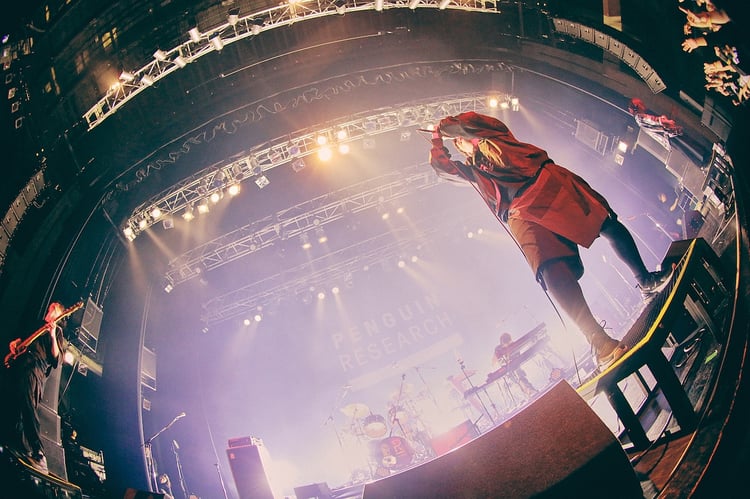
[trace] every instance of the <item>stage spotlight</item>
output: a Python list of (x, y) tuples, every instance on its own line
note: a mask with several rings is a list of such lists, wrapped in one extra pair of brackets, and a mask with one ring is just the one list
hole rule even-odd
[(165, 230), (168, 230), (174, 228), (174, 221), (172, 217), (168, 216), (162, 220), (162, 225)]
[(222, 197), (220, 192), (218, 191), (216, 191), (211, 194), (209, 198), (210, 200), (213, 204), (217, 204), (220, 200)]
[(321, 291), (319, 293), (318, 291), (317, 298), (320, 300), (322, 300), (326, 298), (325, 292)]
[(349, 144), (339, 144), (338, 149), (339, 153), (343, 155), (345, 155), (349, 153), (350, 152), (350, 148)]
[(122, 71), (119, 77), (120, 80), (124, 82), (131, 82), (134, 80), (135, 76), (131, 73), (127, 71)]
[(171, 292), (174, 288), (173, 284), (168, 282), (165, 286), (163, 290), (167, 293), (171, 293)]
[(519, 100), (517, 97), (513, 97), (510, 102), (512, 111), (516, 112), (519, 111), (520, 107)]
[(406, 267), (406, 263), (403, 259), (399, 259), (398, 263), (397, 264), (398, 268), (404, 268)]
[(183, 68), (187, 65), (187, 61), (180, 55), (175, 58), (173, 62), (178, 66), (178, 67)]
[(150, 212), (151, 217), (154, 219), (158, 219), (162, 214), (161, 208), (154, 206)]
[(255, 179), (255, 183), (258, 187), (258, 188), (262, 189), (268, 185), (270, 184), (270, 180), (264, 175), (262, 175)]
[(617, 149), (622, 153), (626, 153), (628, 150), (628, 144), (624, 141), (620, 140), (618, 143)]
[(211, 46), (212, 45), (216, 51), (220, 51), (223, 49), (224, 45), (223, 40), (219, 37), (221, 36), (216, 36), (210, 39)]
[(141, 79), (141, 83), (142, 83), (147, 86), (152, 86), (154, 83), (154, 81), (152, 77), (148, 75), (144, 75)]
[(332, 294), (337, 295), (340, 293), (340, 288), (337, 286), (333, 286), (331, 290)]
[(250, 319), (247, 319), (247, 318), (243, 320), (243, 325), (245, 326), (249, 326), (251, 323)]
[(310, 249), (312, 245), (311, 244), (309, 240), (309, 236), (308, 235), (304, 233), (300, 235), (300, 240), (302, 249), (306, 250)]
[(167, 60), (167, 53), (160, 49), (158, 49), (154, 52), (153, 57), (157, 60), (162, 62)]
[(494, 108), (493, 109), (498, 107), (499, 103), (498, 99), (495, 97), (490, 97), (488, 100), (488, 104), (490, 108)]
[(344, 129), (339, 129), (336, 134), (336, 136), (339, 141), (344, 140), (348, 138), (348, 132)]
[(420, 2), (420, 0), (410, 0), (408, 6), (409, 8), (413, 10), (416, 9), (416, 8)]
[(199, 42), (201, 38), (201, 34), (198, 28), (194, 27), (190, 29), (188, 33), (192, 42), (197, 43)]
[(259, 312), (258, 314), (255, 314), (254, 317), (255, 322), (261, 322), (262, 318), (262, 316)]
[(238, 23), (239, 19), (239, 15), (240, 9), (238, 8), (233, 8), (228, 11), (228, 22), (233, 26), (234, 26)]
[(188, 205), (182, 215), (183, 219), (187, 221), (191, 221), (194, 217), (194, 214), (193, 207)]
[(315, 233), (318, 241), (321, 245), (327, 242), (328, 238), (324, 230), (320, 227), (319, 227), (315, 229)]
[(328, 138), (324, 135), (318, 135), (316, 139), (317, 144), (322, 146), (328, 143)]
[(441, 0), (438, 6), (439, 6), (439, 9), (442, 10), (446, 9), (447, 7), (451, 2), (451, 0)]
[(337, 14), (342, 15), (345, 13), (346, 9), (346, 0), (334, 0), (334, 4), (336, 8)]
[(144, 217), (138, 221), (138, 226), (140, 230), (143, 230), (147, 228), (148, 224), (148, 220)]
[(318, 154), (318, 158), (322, 161), (328, 161), (332, 158), (333, 154), (332, 150), (328, 147), (321, 147), (318, 151), (317, 156)]
[(228, 187), (227, 191), (230, 196), (235, 196), (240, 193), (241, 188), (239, 183), (233, 183)]
[(375, 0), (375, 10), (379, 12), (383, 10), (384, 0)]
[(299, 158), (292, 162), (292, 167), (293, 171), (298, 172), (305, 168), (306, 167), (306, 163), (305, 162), (302, 158)]
[(123, 229), (123, 233), (127, 240), (132, 241), (135, 239), (136, 235), (133, 229), (129, 226), (128, 226)]
[(209, 206), (206, 200), (202, 200), (200, 204), (198, 204), (197, 209), (198, 213), (201, 214), (205, 214), (209, 212)]

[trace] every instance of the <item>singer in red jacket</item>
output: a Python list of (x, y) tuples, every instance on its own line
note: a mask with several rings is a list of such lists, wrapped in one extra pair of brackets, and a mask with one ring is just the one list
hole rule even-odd
[[(622, 355), (627, 348), (608, 335), (591, 312), (578, 282), (584, 272), (578, 246), (589, 247), (600, 234), (612, 244), (616, 253), (631, 270), (644, 296), (648, 296), (663, 286), (669, 276), (667, 272), (649, 272), (645, 266), (631, 234), (619, 220), (603, 196), (596, 192), (580, 177), (553, 162), (545, 151), (531, 144), (519, 142), (504, 123), (494, 118), (473, 112), (466, 112), (454, 117), (443, 118), (433, 133), (430, 160), (432, 166), (440, 176), (472, 183), (494, 214), (506, 224), (521, 248), (538, 281), (576, 324), (592, 346), (592, 351), (600, 368), (605, 368)], [(453, 138), (455, 147), (467, 157), (465, 162), (453, 161), (448, 150), (443, 144), (443, 137)]]

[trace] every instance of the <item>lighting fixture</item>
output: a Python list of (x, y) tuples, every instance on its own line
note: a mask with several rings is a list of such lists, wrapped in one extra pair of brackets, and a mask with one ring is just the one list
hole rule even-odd
[(192, 42), (196, 43), (199, 42), (201, 37), (201, 33), (197, 27), (194, 27), (190, 29), (188, 33)]
[(154, 52), (153, 57), (157, 60), (162, 62), (167, 59), (167, 53), (160, 49), (158, 49)]
[(438, 6), (440, 10), (443, 10), (447, 8), (447, 7), (451, 2), (451, 0), (441, 0)]
[(119, 77), (120, 80), (126, 82), (131, 82), (134, 80), (135, 76), (131, 73), (127, 71), (122, 71)]
[(318, 154), (318, 158), (322, 161), (327, 161), (331, 159), (333, 155), (333, 154), (332, 150), (328, 147), (321, 147), (318, 151), (317, 156)]
[(228, 22), (233, 26), (234, 26), (238, 23), (239, 19), (239, 8), (233, 8), (228, 11)]
[(180, 55), (175, 58), (173, 62), (178, 66), (178, 67), (183, 68), (187, 65), (187, 61)]
[(184, 212), (182, 216), (184, 220), (189, 221), (190, 221), (195, 218), (194, 217), (193, 207), (191, 206), (187, 206), (189, 207), (186, 207)]
[(154, 84), (154, 82), (153, 78), (148, 75), (145, 75), (141, 77), (141, 82), (145, 85), (150, 86)]
[(270, 184), (270, 180), (264, 175), (260, 175), (255, 181), (256, 185), (261, 189), (265, 187)]
[(224, 48), (224, 44), (222, 40), (219, 36), (216, 36), (210, 39), (211, 46), (212, 45), (213, 46), (215, 50), (220, 51)]

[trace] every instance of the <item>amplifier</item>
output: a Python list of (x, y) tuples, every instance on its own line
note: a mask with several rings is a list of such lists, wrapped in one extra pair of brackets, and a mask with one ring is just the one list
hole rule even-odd
[(228, 447), (231, 448), (247, 446), (254, 445), (263, 445), (262, 440), (255, 437), (247, 436), (245, 437), (238, 437), (232, 438), (228, 440)]

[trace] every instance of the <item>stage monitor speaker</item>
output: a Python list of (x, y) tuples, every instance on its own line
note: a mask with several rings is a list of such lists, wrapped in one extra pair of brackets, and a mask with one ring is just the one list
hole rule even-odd
[(226, 450), (232, 473), (240, 499), (273, 499), (273, 495), (268, 481), (264, 466), (265, 452), (264, 447), (257, 445), (251, 445), (247, 446), (231, 447)]
[(165, 494), (151, 492), (147, 491), (138, 490), (131, 488), (127, 488), (124, 495), (124, 499), (165, 499)]
[(400, 473), (365, 485), (363, 499), (429, 498), (440, 497), (470, 498), (479, 497), (506, 498), (544, 497), (609, 498), (643, 498), (642, 489), (626, 454), (609, 429), (570, 385), (563, 381), (556, 385), (515, 416), (476, 439), (432, 461)]

